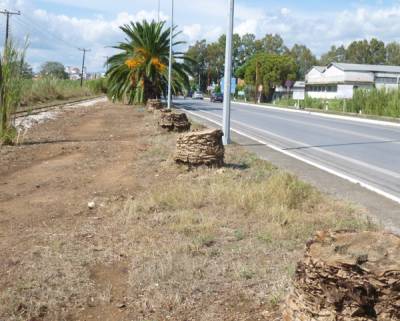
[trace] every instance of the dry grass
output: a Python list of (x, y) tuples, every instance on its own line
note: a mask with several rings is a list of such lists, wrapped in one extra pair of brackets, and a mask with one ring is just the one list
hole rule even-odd
[[(358, 210), (348, 204), (332, 200), (305, 183), (246, 152), (236, 145), (227, 150), (227, 160), (231, 165), (218, 171), (202, 168), (187, 173), (183, 168), (175, 180), (155, 184), (138, 198), (129, 202), (122, 214), (128, 226), (136, 225), (132, 238), (138, 239), (136, 269), (131, 269), (130, 279), (132, 302), (136, 302), (140, 298), (152, 298), (153, 310), (161, 309), (165, 305), (173, 305), (173, 312), (183, 306), (182, 297), (190, 299), (196, 289), (204, 294), (204, 307), (215, 301), (207, 293), (223, 289), (227, 298), (241, 292), (246, 299), (242, 302), (253, 301), (252, 308), (271, 310), (280, 302), (288, 287), (297, 260), (306, 242), (317, 230), (330, 229), (372, 229), (371, 224), (360, 217)], [(154, 163), (154, 155), (160, 155), (160, 160), (168, 156), (159, 151), (156, 143), (148, 153)], [(174, 165), (169, 161), (165, 170)], [(145, 234), (138, 237), (138, 229)], [(142, 293), (135, 297), (134, 293)], [(204, 320), (198, 315), (198, 320)]]
[[(287, 291), (294, 268), (308, 238), (320, 229), (374, 229), (372, 225), (360, 216), (362, 211), (348, 204), (330, 199), (305, 183), (234, 145), (228, 148), (226, 159), (229, 165), (219, 171), (202, 168), (191, 171), (175, 165), (171, 159), (176, 135), (158, 133), (154, 127), (154, 136), (143, 134), (143, 141), (149, 148), (138, 155), (136, 170), (131, 176), (141, 182), (142, 192), (125, 195), (125, 201), (110, 199), (96, 200), (103, 203), (97, 218), (90, 217), (76, 225), (74, 231), (66, 231), (61, 227), (41, 236), (43, 247), (27, 252), (14, 275), (10, 275), (10, 288), (0, 296), (0, 320), (26, 320), (33, 317), (46, 320), (77, 320), (79, 315), (92, 306), (115, 305), (112, 284), (104, 280), (105, 287), (98, 287), (91, 276), (91, 269), (97, 265), (126, 264), (128, 273), (124, 291), (127, 320), (269, 320)], [(151, 115), (141, 126), (151, 126)]]

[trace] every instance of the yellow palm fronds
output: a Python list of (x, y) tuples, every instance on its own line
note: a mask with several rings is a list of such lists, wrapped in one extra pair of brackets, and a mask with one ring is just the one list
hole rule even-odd
[(148, 51), (144, 48), (138, 48), (135, 50), (137, 54), (143, 56), (145, 58), (149, 56), (150, 55)]
[(164, 72), (166, 70), (167, 66), (161, 62), (159, 58), (156, 57), (151, 59), (151, 64), (160, 72)]
[(135, 69), (142, 65), (145, 61), (146, 60), (142, 57), (138, 57), (134, 58), (128, 59), (125, 61), (125, 63), (130, 69)]

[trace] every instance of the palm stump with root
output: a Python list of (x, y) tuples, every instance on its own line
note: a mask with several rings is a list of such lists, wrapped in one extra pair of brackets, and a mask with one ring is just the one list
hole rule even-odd
[(400, 237), (389, 233), (371, 232), (321, 232), (312, 240), (307, 245), (305, 257), (298, 265), (295, 278), (293, 290), (284, 309), (284, 321), (334, 321), (338, 320), (345, 321), (350, 320), (365, 321), (369, 320), (384, 321), (391, 321), (400, 320)]
[(161, 110), (163, 108), (163, 104), (161, 100), (157, 99), (148, 99), (146, 105), (148, 111)]
[(174, 131), (175, 132), (186, 132), (190, 130), (191, 126), (191, 124), (186, 114), (184, 113), (174, 112), (167, 110), (162, 110), (161, 113), (160, 118), (158, 122), (159, 127), (160, 127), (165, 130), (170, 132)]
[(224, 147), (222, 141), (223, 132), (220, 130), (204, 130), (206, 131), (201, 131), (184, 134), (178, 137), (175, 156), (175, 161), (178, 163), (185, 164), (189, 166), (198, 166), (205, 165), (211, 167), (221, 167), (224, 163)]

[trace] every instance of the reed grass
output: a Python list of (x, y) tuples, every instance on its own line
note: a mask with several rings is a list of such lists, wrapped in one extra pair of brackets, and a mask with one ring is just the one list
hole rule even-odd
[[(332, 111), (345, 112), (369, 115), (374, 116), (383, 116), (387, 117), (400, 118), (400, 90), (375, 89), (368, 89), (370, 90), (360, 89), (355, 90), (353, 98), (348, 100), (338, 99), (324, 100), (326, 99), (316, 99), (308, 97), (303, 101), (299, 102), (301, 107), (317, 109), (323, 110), (323, 109), (327, 108)], [(298, 101), (291, 99), (283, 98), (275, 102), (276, 105), (281, 106), (295, 106)]]
[(16, 134), (12, 116), (14, 112), (19, 106), (23, 92), (23, 86), (22, 67), (24, 63), (26, 48), (18, 49), (11, 40), (4, 50), (3, 54), (0, 58), (0, 112), (1, 116), (0, 123), (0, 144), (11, 144)]

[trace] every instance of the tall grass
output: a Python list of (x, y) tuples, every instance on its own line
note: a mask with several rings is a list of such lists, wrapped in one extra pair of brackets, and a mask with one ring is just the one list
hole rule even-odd
[[(359, 89), (354, 91), (354, 95), (352, 99), (348, 100), (336, 99), (329, 100), (306, 97), (304, 101), (300, 101), (300, 107), (310, 108), (323, 110), (323, 109), (327, 108), (332, 111), (346, 112), (376, 116), (382, 116), (398, 118), (400, 117), (400, 90), (372, 89), (368, 90), (364, 89)], [(279, 106), (294, 106), (297, 102), (296, 100), (284, 98), (276, 101), (275, 104)]]
[(95, 95), (107, 92), (106, 83), (106, 79), (101, 78), (96, 80), (90, 80), (85, 82), (83, 87), (80, 87), (80, 81), (65, 80), (50, 78), (41, 78), (43, 79), (24, 80), (23, 85), (23, 95), (21, 105), (28, 106), (44, 103), (57, 100), (64, 100)]
[(0, 112), (1, 116), (0, 125), (0, 144), (11, 144), (16, 131), (13, 125), (12, 115), (19, 105), (22, 97), (23, 78), (21, 72), (24, 61), (26, 49), (17, 49), (11, 41), (5, 49), (3, 54), (0, 58)]

